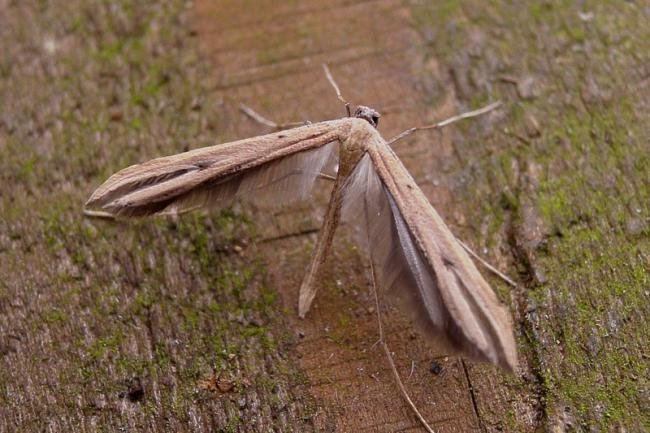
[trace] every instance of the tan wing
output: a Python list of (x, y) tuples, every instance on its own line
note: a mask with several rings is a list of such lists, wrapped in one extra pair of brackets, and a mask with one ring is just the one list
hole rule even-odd
[(206, 206), (220, 208), (228, 206), (236, 197), (260, 203), (284, 204), (305, 198), (310, 192), (316, 178), (326, 166), (330, 166), (336, 157), (338, 136), (337, 121), (316, 124), (277, 133), (195, 150), (168, 157), (159, 158), (124, 169), (112, 176), (92, 194), (86, 205), (87, 209), (99, 210), (118, 215), (137, 216), (159, 213), (171, 213)]
[(511, 322), (508, 314), (479, 272), (398, 159), (387, 146), (372, 148), (360, 161), (345, 185), (343, 216), (345, 220), (361, 222), (367, 247), (379, 273), (380, 284), (389, 297), (405, 310), (428, 335), (438, 339), (442, 338), (464, 354), (474, 359), (488, 361), (510, 370), (517, 366), (516, 351)]

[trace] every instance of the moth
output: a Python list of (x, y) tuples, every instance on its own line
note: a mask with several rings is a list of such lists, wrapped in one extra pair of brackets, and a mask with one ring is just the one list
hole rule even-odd
[(307, 198), (318, 178), (330, 178), (334, 181), (329, 203), (310, 264), (300, 288), (298, 309), (300, 317), (305, 317), (317, 292), (317, 280), (331, 246), (336, 228), (344, 221), (353, 224), (378, 273), (379, 284), (386, 296), (404, 311), (427, 336), (445, 341), (462, 355), (471, 359), (489, 362), (511, 371), (517, 367), (516, 348), (510, 316), (461, 245), (435, 210), (389, 145), (377, 131), (379, 112), (360, 105), (352, 115), (347, 104), (349, 117), (321, 122), (160, 158), (126, 168), (113, 175), (94, 191), (85, 205), (86, 210), (119, 216), (136, 217), (155, 214), (177, 213), (201, 207), (224, 208), (237, 199), (280, 205)]

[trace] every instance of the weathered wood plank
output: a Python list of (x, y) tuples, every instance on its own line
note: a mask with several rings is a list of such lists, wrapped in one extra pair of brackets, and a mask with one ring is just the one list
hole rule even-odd
[[(386, 114), (380, 123), (381, 134), (390, 137), (411, 126), (456, 114), (454, 95), (434, 94), (422, 90), (424, 80), (443, 80), (434, 59), (424, 61), (422, 50), (423, 39), (415, 32), (411, 6), (400, 1), (338, 2), (310, 1), (288, 8), (273, 2), (260, 2), (254, 9), (228, 6), (229, 2), (197, 2), (198, 33), (215, 66), (216, 84), (227, 100), (241, 101), (280, 122), (305, 119), (318, 120), (341, 116), (344, 110), (322, 73), (320, 62), (328, 62), (346, 97), (354, 103), (369, 105)], [(290, 328), (300, 330), (306, 337), (297, 344), (300, 366), (310, 383), (309, 391), (316, 396), (320, 409), (315, 428), (342, 431), (420, 431), (420, 427), (403, 402), (393, 381), (381, 348), (375, 344), (377, 335), (367, 264), (341, 231), (332, 263), (346, 264), (329, 268), (314, 309), (303, 322), (294, 320), (297, 292), (314, 240), (292, 238), (265, 246), (259, 252), (273, 263), (272, 277), (287, 309)], [(529, 387), (521, 382), (509, 383), (511, 379), (486, 366), (467, 366), (415, 334), (409, 324), (394, 313), (387, 317), (390, 347), (394, 350), (398, 366), (415, 401), (437, 431), (485, 431), (477, 409), (475, 380), (485, 376), (485, 386), (492, 389), (497, 413), (504, 414), (510, 411), (522, 421), (515, 424), (522, 431), (534, 424), (531, 405), (512, 406), (511, 400), (528, 399)], [(396, 150), (416, 177), (422, 179), (432, 201), (445, 214), (450, 216), (451, 190), (444, 184), (432, 190), (427, 183), (432, 173), (441, 173), (450, 161), (456, 161), (448, 132), (439, 136), (418, 136), (397, 145)], [(310, 228), (318, 225), (313, 207), (283, 214), (276, 236), (302, 231), (301, 222), (307, 220)], [(234, 112), (229, 117), (233, 138), (259, 133), (263, 128)], [(446, 372), (439, 376), (430, 372), (430, 365), (435, 359)], [(230, 25), (236, 22), (250, 23), (240, 27)], [(263, 231), (270, 234), (273, 229), (265, 227)]]
[[(552, 431), (647, 431), (650, 427), (647, 371), (650, 259), (648, 229), (650, 130), (648, 122), (650, 91), (647, 81), (650, 49), (649, 10), (644, 2), (511, 2), (451, 1), (440, 4), (418, 3), (414, 10), (421, 33), (433, 43), (426, 51), (435, 54), (448, 71), (456, 97), (467, 105), (496, 97), (505, 101), (504, 119), (466, 128), (454, 140), (459, 160), (449, 166), (449, 177), (454, 180), (455, 209), (465, 217), (458, 223), (477, 250), (485, 247), (493, 262), (515, 265), (524, 284), (516, 295), (522, 333), (521, 346), (531, 365), (526, 379), (534, 387), (540, 427)], [(477, 403), (489, 426), (504, 420), (492, 404), (493, 392), (488, 387), (477, 392)]]
[(302, 380), (288, 355), (292, 337), (285, 334), (277, 298), (256, 256), (248, 248), (252, 232), (246, 216), (237, 210), (211, 216), (189, 215), (179, 220), (162, 219), (130, 222), (111, 222), (83, 219), (80, 208), (90, 192), (115, 169), (160, 155), (219, 141), (219, 100), (209, 90), (209, 69), (205, 68), (188, 23), (188, 2), (2, 2), (0, 33), (0, 175), (3, 185), (0, 201), (0, 432), (48, 431), (85, 432), (109, 431), (204, 432), (311, 431), (312, 402), (299, 387)]

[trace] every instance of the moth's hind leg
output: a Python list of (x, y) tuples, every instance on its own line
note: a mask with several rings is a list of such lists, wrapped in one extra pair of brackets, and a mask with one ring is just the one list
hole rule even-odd
[(317, 280), (331, 248), (335, 231), (339, 224), (341, 214), (342, 196), (341, 183), (340, 178), (336, 178), (331, 197), (322, 227), (319, 233), (316, 245), (306, 274), (302, 282), (299, 295), (299, 317), (304, 318), (309, 309), (318, 289), (317, 284)]
[(325, 173), (320, 172), (317, 176), (320, 180), (321, 179), (329, 181), (336, 181), (336, 177)]

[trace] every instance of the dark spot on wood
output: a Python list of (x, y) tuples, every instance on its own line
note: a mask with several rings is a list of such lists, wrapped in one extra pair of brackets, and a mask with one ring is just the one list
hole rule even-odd
[(278, 137), (280, 139), (284, 138), (287, 136), (284, 134), (279, 134)]
[(440, 375), (443, 371), (444, 370), (443, 366), (436, 361), (434, 360), (435, 361), (431, 361), (429, 369), (430, 372), (435, 375)]
[(9, 344), (1, 344), (0, 342), (0, 357), (3, 357), (11, 353), (12, 353), (16, 352), (16, 348), (13, 346)]
[(127, 391), (120, 392), (119, 395), (120, 398), (125, 398), (131, 402), (137, 402), (141, 401), (144, 397), (145, 392), (141, 382), (140, 378), (136, 376), (126, 381)]

